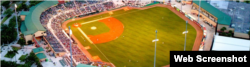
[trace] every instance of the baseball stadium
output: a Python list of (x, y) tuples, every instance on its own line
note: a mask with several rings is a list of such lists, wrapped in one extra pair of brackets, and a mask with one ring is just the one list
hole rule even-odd
[[(103, 67), (146, 67), (153, 66), (155, 61), (155, 66), (158, 67), (169, 66), (170, 62), (170, 51), (180, 51), (187, 50), (185, 51), (199, 50), (200, 46), (203, 36), (203, 32), (200, 25), (196, 22), (192, 21), (183, 14), (174, 8), (169, 5), (160, 4), (157, 1), (153, 2), (143, 2), (142, 4), (135, 6), (132, 4), (119, 4), (123, 2), (103, 1), (88, 1), (80, 0), (68, 1), (64, 0), (52, 1), (46, 1), (46, 0), (32, 7), (31, 7), (29, 11), (22, 11), (20, 14), (23, 21), (21, 25), (21, 33), (24, 34), (26, 41), (32, 40), (37, 47), (43, 47), (39, 44), (40, 40), (44, 40), (47, 48), (48, 46), (51, 52), (47, 52), (57, 58), (63, 57), (59, 60), (62, 66), (70, 66), (72, 62), (74, 67), (82, 67), (79, 65), (86, 65), (86, 67), (98, 66)], [(46, 59), (41, 59), (42, 62)], [(134, 1), (128, 1), (132, 3)], [(186, 33), (182, 32), (186, 30)], [(154, 62), (154, 56), (156, 59)]]

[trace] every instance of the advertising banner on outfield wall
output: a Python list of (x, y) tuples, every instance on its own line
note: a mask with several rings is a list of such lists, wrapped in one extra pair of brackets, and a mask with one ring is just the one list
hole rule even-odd
[(66, 2), (63, 0), (58, 0), (59, 3), (57, 4), (62, 4)]

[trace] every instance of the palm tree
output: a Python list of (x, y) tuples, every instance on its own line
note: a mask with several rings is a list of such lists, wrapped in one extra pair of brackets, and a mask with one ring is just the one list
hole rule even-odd
[(12, 39), (11, 38), (10, 36), (6, 36), (7, 44), (10, 44), (10, 42), (8, 42)]
[(6, 43), (6, 39), (5, 41), (3, 38), (7, 37), (2, 35), (1, 38), (1, 43), (3, 47)]
[(6, 14), (8, 18), (9, 17), (14, 13), (13, 10), (9, 9), (8, 9), (4, 12), (5, 16)]
[(10, 65), (7, 66), (9, 67), (17, 67), (17, 63), (15, 62), (10, 62), (9, 61)]
[(8, 28), (8, 25), (4, 24), (2, 24), (1, 26), (1, 30), (2, 28), (3, 30)]
[(221, 30), (223, 33), (226, 29), (226, 27), (222, 27)]
[(21, 37), (18, 41), (18, 42), (20, 45), (22, 49), (25, 44), (26, 46), (26, 43), (24, 39), (24, 38)]

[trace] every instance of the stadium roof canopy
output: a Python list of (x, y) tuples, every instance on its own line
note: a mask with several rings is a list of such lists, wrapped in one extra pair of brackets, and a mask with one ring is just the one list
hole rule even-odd
[[(24, 25), (21, 25), (21, 27), (22, 28), (24, 28), (24, 29), (20, 29), (22, 30), (21, 31), (24, 35), (28, 35), (33, 34), (38, 31), (46, 31), (46, 30), (42, 25), (40, 21), (40, 16), (43, 11), (52, 6), (58, 4), (58, 1), (46, 1), (48, 0), (44, 1), (40, 3), (35, 6), (31, 7), (29, 12), (25, 11), (23, 11), (19, 14), (22, 15), (26, 15), (24, 23)], [(26, 27), (26, 29), (23, 27), (22, 26), (24, 26)]]
[(41, 47), (38, 48), (36, 48), (32, 49), (34, 53), (40, 52), (45, 50)]
[(98, 66), (94, 66), (83, 64), (79, 64), (75, 67), (96, 67)]
[(213, 51), (249, 51), (250, 49), (250, 40), (241, 39), (229, 37), (215, 35), (214, 42), (211, 48)]
[(45, 59), (46, 57), (44, 53), (39, 53), (35, 55), (40, 59)]
[[(201, 1), (200, 3), (200, 7), (202, 8), (213, 15), (218, 18), (217, 22), (219, 23), (217, 24), (230, 25), (231, 23), (231, 17), (218, 9), (214, 7), (210, 4), (205, 1)], [(197, 4), (198, 5), (199, 5), (199, 1), (193, 1), (193, 3)]]

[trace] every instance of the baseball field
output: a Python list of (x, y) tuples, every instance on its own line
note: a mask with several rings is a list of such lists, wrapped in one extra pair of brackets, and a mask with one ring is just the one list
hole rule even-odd
[[(132, 9), (127, 11), (121, 10), (114, 11), (112, 15), (108, 13), (103, 14), (78, 20), (73, 21), (67, 24), (67, 26), (72, 26), (76, 23), (80, 24), (80, 27), (71, 27), (73, 34), (81, 43), (85, 47), (89, 46), (90, 48), (86, 50), (93, 56), (98, 56), (102, 61), (111, 62), (117, 67), (153, 67), (154, 63), (154, 57), (155, 43), (151, 41), (156, 38), (155, 30), (158, 30), (157, 36), (158, 42), (157, 40), (156, 59), (156, 67), (164, 66), (169, 64), (170, 60), (170, 51), (183, 51), (184, 49), (185, 35), (181, 33), (186, 30), (186, 25), (185, 21), (179, 17), (174, 13), (167, 8), (159, 7), (154, 7), (148, 9), (142, 10)], [(188, 24), (188, 31), (186, 45), (186, 49), (191, 51), (195, 41), (196, 35), (196, 30), (192, 26)]]

